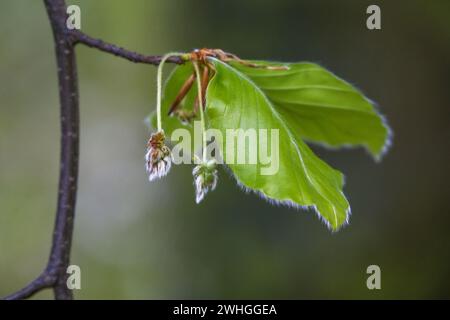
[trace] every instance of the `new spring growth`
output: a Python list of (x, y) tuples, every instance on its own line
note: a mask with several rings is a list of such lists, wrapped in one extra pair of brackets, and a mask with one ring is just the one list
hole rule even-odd
[[(190, 61), (194, 68), (193, 73), (186, 79), (179, 92), (172, 104), (168, 113), (170, 115), (176, 115), (183, 123), (190, 123), (196, 116), (199, 112), (203, 139), (202, 149), (202, 158), (197, 166), (193, 170), (194, 181), (196, 196), (196, 202), (199, 203), (210, 190), (214, 190), (218, 182), (217, 163), (215, 160), (207, 160), (206, 153), (206, 121), (205, 116), (206, 98), (206, 91), (210, 80), (215, 71), (215, 69), (208, 59), (213, 58), (226, 62), (234, 61), (247, 66), (255, 68), (263, 68), (271, 70), (282, 70), (288, 68), (285, 66), (270, 66), (257, 64), (241, 59), (233, 54), (225, 52), (220, 49), (210, 49), (205, 48), (195, 50), (190, 53), (171, 53), (167, 54), (162, 58), (158, 67), (157, 76), (157, 132), (151, 135), (147, 145), (146, 167), (150, 182), (166, 175), (171, 167), (172, 159), (171, 150), (164, 144), (165, 136), (162, 127), (161, 107), (162, 93), (162, 73), (163, 65), (169, 57), (177, 56), (186, 61)], [(198, 92), (192, 109), (190, 110), (179, 108), (181, 103), (195, 83), (197, 80), (197, 88)]]
[(163, 131), (159, 131), (153, 134), (152, 134), (147, 144), (146, 163), (146, 170), (149, 177), (149, 181), (152, 181), (158, 178), (165, 176), (169, 171), (171, 167), (172, 159), (171, 152), (169, 148), (165, 145), (165, 136)]
[(218, 179), (217, 166), (217, 162), (213, 159), (206, 162), (202, 162), (193, 169), (194, 182), (196, 198), (196, 203), (200, 203), (204, 198), (209, 191), (213, 191), (216, 187)]
[(162, 82), (162, 71), (165, 61), (172, 56), (181, 56), (177, 53), (171, 53), (164, 55), (158, 67), (157, 76), (157, 125), (158, 129), (156, 133), (153, 133), (147, 143), (147, 152), (145, 157), (146, 161), (146, 170), (149, 177), (149, 182), (167, 175), (171, 167), (172, 159), (171, 151), (165, 144), (165, 135), (162, 128), (161, 113), (161, 104)]

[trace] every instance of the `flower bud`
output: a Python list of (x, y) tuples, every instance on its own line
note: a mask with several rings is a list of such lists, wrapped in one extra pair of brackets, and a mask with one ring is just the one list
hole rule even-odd
[(152, 134), (147, 144), (146, 163), (146, 170), (149, 176), (149, 181), (152, 181), (158, 178), (160, 178), (166, 175), (170, 169), (172, 160), (171, 159), (171, 152), (169, 148), (164, 144), (165, 136), (163, 130)]
[(196, 195), (196, 203), (200, 203), (208, 192), (215, 189), (218, 181), (217, 164), (215, 160), (210, 160), (206, 162), (202, 162), (193, 169), (194, 182)]

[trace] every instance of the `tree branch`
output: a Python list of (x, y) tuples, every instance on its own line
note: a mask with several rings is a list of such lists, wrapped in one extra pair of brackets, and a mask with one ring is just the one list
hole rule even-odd
[(57, 62), (60, 103), (61, 143), (59, 189), (56, 215), (51, 252), (47, 267), (44, 273), (57, 276), (53, 287), (56, 299), (73, 299), (72, 291), (67, 286), (67, 268), (70, 261), (70, 257), (75, 209), (77, 189), (79, 149), (79, 111), (77, 69), (73, 42), (66, 32), (66, 6), (63, 0), (44, 0), (54, 36), (56, 58)]
[[(79, 112), (77, 71), (74, 47), (77, 43), (81, 43), (89, 47), (121, 57), (133, 62), (157, 65), (161, 62), (161, 56), (146, 56), (91, 37), (77, 30), (71, 31), (66, 28), (66, 5), (64, 0), (44, 0), (45, 5), (52, 29), (55, 46), (56, 60), (58, 71), (59, 96), (60, 104), (61, 142), (60, 167), (57, 208), (51, 248), (47, 266), (42, 274), (22, 289), (6, 297), (7, 300), (25, 299), (46, 288), (53, 288), (55, 299), (73, 300), (73, 293), (67, 286), (67, 268), (70, 262), (70, 253), (72, 245), (72, 237), (75, 213), (75, 206), (77, 193), (79, 145)], [(181, 64), (185, 62), (179, 57), (172, 57), (166, 61)]]
[(56, 299), (73, 299), (72, 291), (68, 288), (66, 283), (68, 275), (66, 271), (69, 265), (74, 219), (77, 188), (79, 148), (79, 113), (76, 62), (73, 41), (66, 33), (66, 6), (64, 0), (44, 0), (53, 33), (57, 63), (59, 89), (61, 136), (60, 169), (57, 206), (51, 251), (47, 266), (41, 275), (24, 288), (5, 298), (9, 299), (24, 299), (45, 288), (53, 288)]
[(5, 296), (5, 300), (16, 300), (25, 299), (30, 297), (36, 293), (44, 289), (53, 287), (56, 281), (56, 276), (47, 275), (44, 273), (34, 280), (29, 284), (25, 287), (18, 291), (6, 297)]
[[(75, 44), (76, 43), (80, 43), (92, 48), (95, 48), (99, 50), (116, 56), (121, 57), (135, 63), (142, 63), (146, 64), (159, 65), (162, 58), (162, 56), (149, 55), (149, 56), (134, 52), (110, 43), (105, 42), (100, 39), (96, 39), (89, 36), (78, 30), (74, 30), (69, 32)], [(177, 64), (182, 64), (185, 62), (179, 57), (171, 57), (165, 61)]]
[[(70, 263), (70, 259), (76, 200), (78, 176), (79, 142), (79, 99), (76, 61), (74, 47), (78, 42), (88, 46), (126, 59), (133, 62), (157, 65), (161, 62), (161, 56), (146, 56), (91, 37), (79, 31), (71, 31), (66, 28), (66, 5), (64, 0), (44, 0), (45, 5), (53, 33), (54, 38), (58, 75), (60, 107), (61, 140), (60, 163), (60, 169), (57, 207), (50, 256), (46, 267), (42, 274), (22, 289), (6, 297), (6, 300), (25, 299), (46, 288), (53, 288), (55, 299), (62, 299), (66, 300), (73, 299), (73, 293), (67, 286), (67, 269)], [(185, 63), (180, 57), (174, 57), (166, 61), (179, 64)]]

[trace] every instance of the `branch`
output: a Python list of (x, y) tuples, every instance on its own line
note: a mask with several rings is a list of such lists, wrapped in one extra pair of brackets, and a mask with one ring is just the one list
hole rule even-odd
[[(66, 300), (73, 299), (73, 293), (67, 286), (67, 269), (70, 262), (70, 258), (75, 211), (78, 177), (79, 141), (79, 99), (76, 61), (74, 49), (77, 42), (126, 59), (133, 62), (157, 65), (161, 62), (161, 56), (146, 56), (91, 37), (79, 31), (71, 31), (66, 28), (66, 5), (64, 0), (44, 0), (45, 6), (52, 29), (54, 38), (58, 75), (60, 107), (61, 140), (60, 169), (57, 206), (50, 256), (46, 267), (42, 274), (22, 289), (6, 297), (7, 300), (25, 299), (46, 288), (53, 288), (55, 299), (62, 299)], [(185, 63), (180, 57), (172, 57), (166, 61), (178, 64)]]
[[(99, 50), (116, 56), (121, 57), (135, 63), (142, 63), (146, 64), (159, 65), (159, 64), (163, 56), (157, 56), (151, 55), (149, 56), (140, 54), (115, 45), (110, 43), (105, 42), (102, 40), (93, 38), (77, 30), (75, 30), (70, 32), (71, 36), (73, 39), (74, 43), (80, 43), (92, 48), (95, 48)], [(171, 57), (165, 61), (177, 64), (182, 64), (185, 62), (179, 57)]]
[(55, 299), (73, 299), (72, 291), (67, 286), (66, 282), (68, 276), (66, 272), (70, 261), (70, 256), (74, 219), (77, 188), (79, 148), (79, 113), (76, 62), (73, 41), (67, 36), (66, 27), (66, 6), (64, 0), (44, 0), (47, 12), (53, 32), (57, 62), (60, 104), (61, 144), (59, 185), (57, 206), (51, 251), (47, 266), (42, 275), (21, 290), (7, 297), (6, 299), (24, 299), (45, 288), (53, 287)]
[(79, 108), (77, 71), (74, 47), (72, 42), (66, 33), (66, 6), (63, 0), (44, 0), (53, 31), (57, 61), (60, 102), (61, 144), (60, 167), (59, 187), (56, 219), (54, 228), (52, 246), (48, 265), (45, 272), (49, 274), (56, 274), (56, 282), (54, 286), (55, 299), (73, 299), (72, 291), (67, 288), (67, 268), (69, 264), (74, 220), (77, 189), (79, 149)]
[(56, 282), (56, 278), (46, 274), (42, 274), (25, 287), (18, 291), (6, 297), (5, 296), (5, 300), (16, 300), (25, 299), (30, 297), (36, 293), (44, 289), (53, 287)]

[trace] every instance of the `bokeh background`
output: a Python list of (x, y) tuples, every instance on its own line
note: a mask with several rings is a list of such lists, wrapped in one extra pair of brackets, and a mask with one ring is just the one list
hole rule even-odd
[[(82, 268), (82, 289), (75, 293), (76, 298), (90, 299), (221, 298), (368, 298), (450, 298), (449, 170), (450, 38), (450, 1), (348, 1), (252, 0), (203, 1), (86, 0), (67, 2), (81, 6), (83, 32), (143, 53), (160, 54), (173, 50), (188, 51), (198, 47), (219, 47), (245, 58), (318, 62), (357, 86), (379, 105), (395, 133), (393, 146), (381, 163), (375, 163), (363, 149), (333, 151), (314, 147), (315, 152), (346, 174), (345, 192), (352, 206), (351, 224), (337, 233), (331, 234), (313, 213), (272, 206), (255, 196), (242, 193), (227, 174), (222, 171), (218, 188), (200, 205), (195, 205), (190, 166), (175, 167), (167, 178), (155, 183), (148, 183), (143, 160), (148, 130), (142, 119), (154, 108), (156, 68), (136, 64), (81, 46), (77, 48), (81, 102), (81, 166), (72, 262)], [(0, 17), (0, 297), (13, 292), (38, 275), (45, 265), (49, 251), (56, 203), (59, 151), (58, 92), (51, 30), (41, 1), (10, 0), (1, 2)], [(382, 31), (366, 30), (366, 9), (369, 4), (379, 4), (382, 11)], [(366, 289), (366, 267), (372, 264), (380, 265), (382, 273), (382, 290)], [(52, 292), (44, 291), (34, 298), (52, 298)]]

